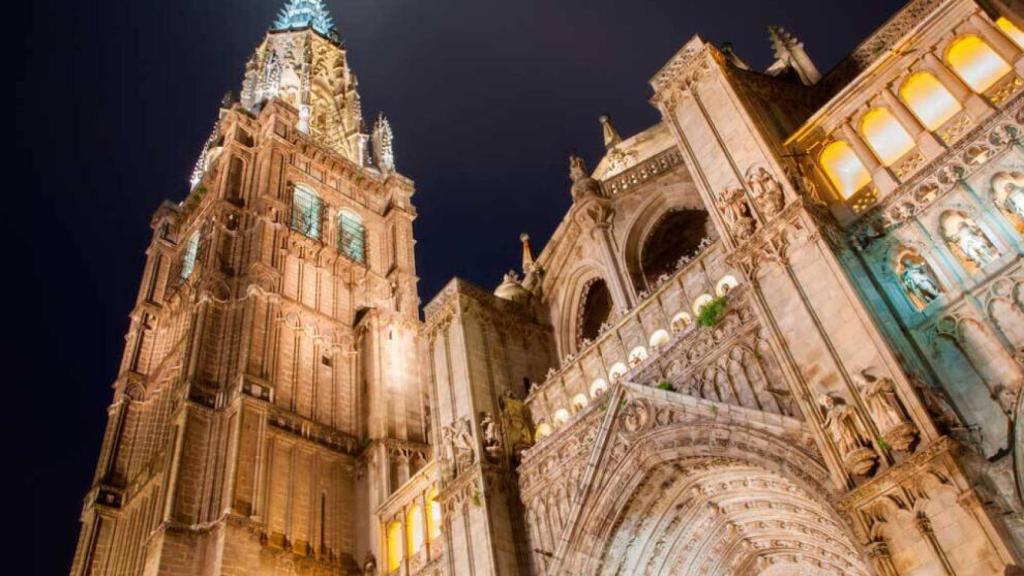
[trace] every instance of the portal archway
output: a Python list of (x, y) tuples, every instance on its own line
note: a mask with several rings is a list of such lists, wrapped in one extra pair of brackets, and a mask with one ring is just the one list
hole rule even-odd
[(708, 236), (708, 215), (706, 211), (694, 209), (678, 209), (665, 212), (655, 223), (645, 237), (639, 253), (639, 266), (643, 281), (648, 288), (655, 286), (659, 277), (675, 271), (681, 258), (694, 255), (697, 251), (702, 240)]
[(783, 445), (783, 440), (732, 426), (732, 446), (717, 444), (710, 439), (719, 436), (712, 425), (700, 430), (678, 427), (658, 430), (638, 440), (611, 471), (582, 518), (568, 549), (565, 567), (574, 573), (747, 576), (803, 574), (857, 576), (869, 573), (847, 529), (825, 498), (828, 474), (807, 452)]

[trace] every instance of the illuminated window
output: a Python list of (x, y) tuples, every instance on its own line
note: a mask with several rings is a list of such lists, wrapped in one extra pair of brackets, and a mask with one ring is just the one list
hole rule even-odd
[(738, 286), (738, 282), (734, 276), (731, 275), (723, 276), (716, 285), (716, 294), (720, 296), (724, 296)]
[(407, 545), (410, 555), (414, 555), (423, 547), (425, 534), (424, 527), (424, 520), (422, 510), (418, 505), (414, 505), (408, 512), (406, 520), (407, 541)]
[(363, 264), (365, 260), (365, 229), (361, 219), (357, 214), (347, 211), (341, 211), (338, 217), (338, 251), (350, 259)]
[(914, 141), (897, 119), (886, 108), (876, 108), (869, 111), (863, 118), (861, 125), (861, 131), (869, 145), (883, 164), (890, 165), (901, 158), (914, 147)]
[(952, 68), (960, 78), (976, 92), (982, 93), (1006, 75), (1012, 68), (987, 44), (978, 37), (973, 35), (969, 35), (957, 40), (951, 45), (946, 54), (946, 58)]
[(602, 378), (597, 378), (599, 379), (594, 380), (590, 387), (590, 394), (592, 398), (597, 398), (606, 390), (608, 385), (606, 381)]
[(674, 316), (671, 322), (671, 327), (674, 333), (684, 329), (692, 323), (692, 318), (687, 312), (683, 311)]
[(852, 196), (871, 181), (871, 177), (866, 168), (848, 144), (843, 141), (835, 141), (827, 146), (823, 151), (820, 157), (820, 163), (833, 186), (844, 199)]
[(429, 512), (427, 519), (428, 527), (428, 536), (431, 541), (436, 540), (441, 534), (441, 525), (442, 521), (441, 514), (441, 506), (437, 499), (438, 493), (437, 488), (431, 488), (427, 495), (427, 505)]
[(692, 308), (694, 313), (699, 316), (701, 311), (703, 307), (712, 302), (713, 298), (710, 294), (705, 293), (698, 296), (695, 300)]
[(995, 21), (996, 26), (1018, 46), (1019, 48), (1024, 49), (1024, 33), (1008, 19), (1005, 17), (1000, 17)]
[(553, 419), (557, 425), (561, 425), (565, 423), (569, 420), (571, 416), (568, 410), (561, 408), (554, 412)]
[(550, 425), (543, 422), (537, 425), (535, 433), (535, 441), (539, 441), (546, 437), (550, 435), (553, 431)]
[(316, 239), (320, 239), (321, 202), (318, 196), (310, 189), (300, 186), (296, 186), (293, 195), (292, 220), (291, 225), (292, 229), (298, 231), (308, 237)]
[(900, 96), (912, 112), (928, 130), (936, 130), (954, 115), (961, 110), (961, 105), (949, 91), (930, 72), (919, 72), (910, 76), (899, 90)]
[(609, 373), (609, 379), (612, 383), (616, 383), (628, 370), (627, 366), (621, 362), (617, 362), (610, 368)]
[(388, 569), (389, 573), (400, 568), (404, 556), (402, 526), (399, 521), (392, 521), (387, 527), (386, 531), (388, 556), (387, 561)]
[(189, 238), (185, 247), (182, 259), (182, 264), (180, 278), (183, 281), (187, 280), (193, 272), (198, 250), (199, 238), (199, 234), (196, 230)]

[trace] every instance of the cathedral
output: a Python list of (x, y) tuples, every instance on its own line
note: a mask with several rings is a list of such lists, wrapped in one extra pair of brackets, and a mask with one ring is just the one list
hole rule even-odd
[(225, 97), (183, 200), (158, 207), (92, 485), (85, 497), (71, 576), (401, 576), (428, 575), (985, 576), (1024, 573), (1024, 299), (1024, 12), (1017, 0), (911, 0), (824, 75), (792, 31), (768, 27), (773, 64), (754, 70), (732, 48), (691, 37), (649, 81), (660, 122), (636, 134), (621, 135), (606, 115), (599, 119), (606, 151), (592, 168), (574, 154), (567, 164), (571, 206), (543, 248), (522, 236), (522, 264), (492, 290), (454, 278), (421, 309), (414, 258), (414, 182), (398, 171), (392, 130), (383, 114), (366, 124), (353, 71), (324, 0), (288, 0), (245, 67), (238, 95)]

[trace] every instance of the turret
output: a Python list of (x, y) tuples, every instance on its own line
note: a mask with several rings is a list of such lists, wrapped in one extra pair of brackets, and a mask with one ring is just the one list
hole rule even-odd
[(820, 79), (821, 75), (817, 68), (805, 51), (803, 43), (780, 26), (772, 25), (768, 29), (772, 47), (776, 60), (767, 70), (768, 74), (778, 75), (789, 69), (793, 70), (804, 85), (815, 85)]

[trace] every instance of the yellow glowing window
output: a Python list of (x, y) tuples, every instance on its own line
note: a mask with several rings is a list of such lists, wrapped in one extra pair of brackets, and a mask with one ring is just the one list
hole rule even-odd
[(996, 26), (1020, 48), (1024, 49), (1024, 33), (1008, 19), (1005, 17), (1000, 17), (995, 22)]
[(407, 547), (411, 555), (416, 554), (422, 547), (424, 543), (424, 520), (421, 508), (417, 505), (411, 508), (407, 515), (406, 527), (407, 531)]
[(436, 488), (432, 488), (427, 495), (427, 506), (429, 513), (427, 518), (429, 539), (432, 541), (438, 538), (441, 534), (441, 506), (437, 499), (438, 492)]
[(915, 146), (914, 141), (897, 119), (886, 108), (876, 108), (869, 111), (863, 118), (861, 125), (861, 132), (881, 162), (886, 165), (890, 165), (901, 158)]
[(930, 72), (920, 72), (910, 76), (900, 89), (900, 96), (922, 124), (930, 130), (936, 130), (954, 115), (961, 110), (961, 105), (949, 91)]
[(392, 521), (388, 526), (386, 531), (387, 539), (387, 548), (388, 554), (387, 563), (389, 572), (394, 571), (401, 567), (403, 556), (403, 540), (402, 527), (401, 523), (397, 521)]
[(947, 51), (946, 58), (952, 68), (962, 80), (976, 92), (980, 93), (985, 91), (1008, 73), (1012, 68), (991, 47), (976, 36), (968, 35), (955, 41)]
[(848, 198), (857, 192), (871, 181), (871, 177), (867, 170), (849, 145), (843, 141), (836, 141), (826, 147), (820, 157), (821, 165), (834, 187), (844, 198)]

